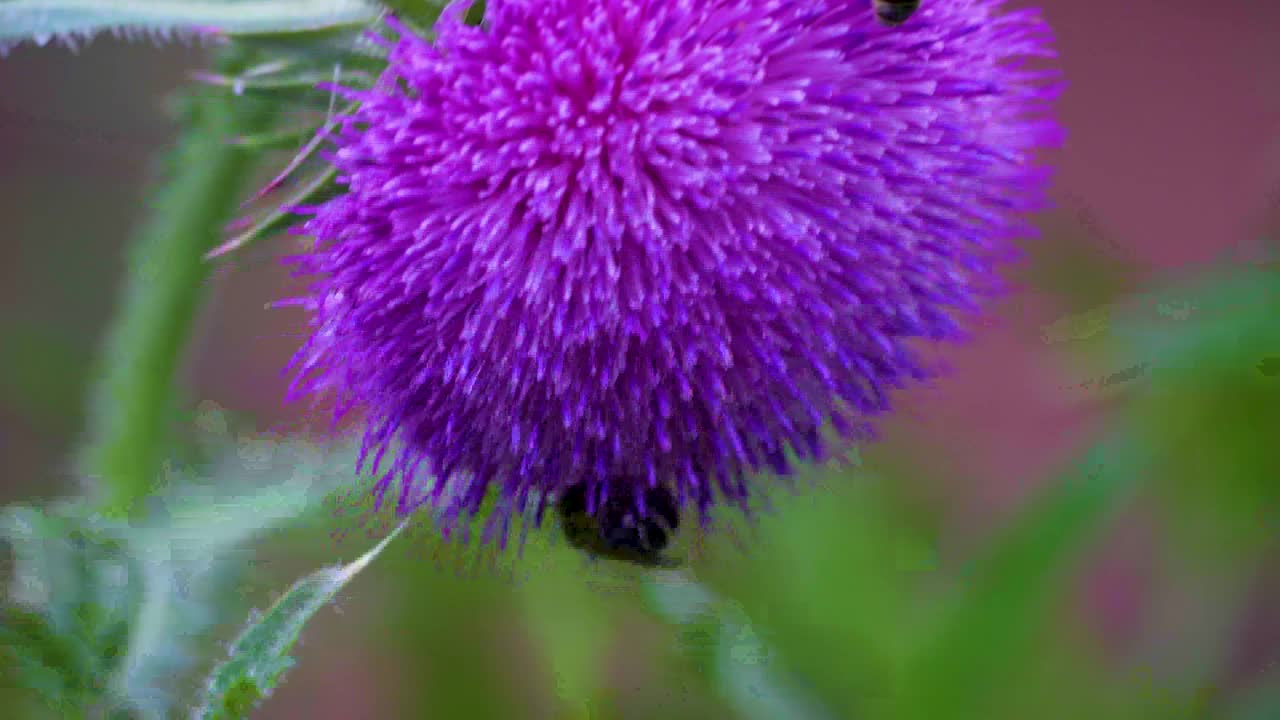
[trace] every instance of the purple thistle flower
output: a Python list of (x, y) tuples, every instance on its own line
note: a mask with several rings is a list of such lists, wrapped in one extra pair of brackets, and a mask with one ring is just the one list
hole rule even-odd
[(510, 513), (542, 510), (564, 488), (585, 483), (590, 498), (630, 496), (642, 507), (645, 488), (662, 485), (704, 519), (719, 500), (747, 506), (756, 472), (789, 473), (789, 456), (822, 461), (833, 430), (847, 439), (864, 435), (870, 418), (888, 409), (887, 390), (933, 373), (908, 347), (913, 338), (950, 342), (962, 337), (956, 314), (974, 309), (998, 285), (994, 269), (1031, 230), (1022, 215), (1043, 205), (1047, 170), (1034, 164), (1037, 151), (1060, 140), (1048, 108), (1057, 94), (1057, 74), (1034, 66), (1052, 55), (1049, 30), (1034, 11), (1000, 12), (1001, 0), (929, 1), (903, 28), (881, 28), (865, 0), (490, 0), (482, 27), (462, 23), (469, 1), (448, 6), (431, 44), (390, 19), (389, 66), (374, 89), (341, 91), (361, 104), (334, 134), (332, 158), (345, 193), (305, 212), (315, 247), (295, 262), (315, 282), (304, 300), (313, 333), (296, 358), (301, 393), (332, 393), (370, 413), (365, 443), (376, 470), (393, 441), (400, 443), (378, 494), (398, 482), (401, 514), (428, 503), (448, 520), (474, 515), (493, 486), (500, 491), (491, 529), (504, 539)]

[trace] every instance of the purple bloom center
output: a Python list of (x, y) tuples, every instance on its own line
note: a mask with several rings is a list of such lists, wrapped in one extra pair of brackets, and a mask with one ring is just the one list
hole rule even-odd
[(319, 240), (300, 268), (317, 279), (309, 299), (314, 335), (299, 354), (305, 391), (334, 391), (372, 414), (367, 446), (382, 451), (397, 437), (403, 442), (382, 489), (398, 477), (402, 512), (429, 501), (451, 516), (475, 511), (491, 487), (499, 488), (499, 518), (575, 483), (637, 494), (659, 483), (706, 514), (718, 497), (746, 503), (757, 471), (790, 472), (788, 457), (822, 459), (829, 428), (856, 437), (869, 417), (887, 409), (886, 389), (929, 374), (906, 345), (911, 339), (954, 340), (961, 334), (952, 314), (975, 305), (995, 284), (993, 264), (1009, 255), (1012, 239), (1031, 232), (1018, 214), (1041, 205), (1046, 172), (1033, 166), (1034, 153), (1059, 135), (1046, 113), (1053, 75), (1026, 68), (1027, 58), (1050, 56), (1047, 29), (1033, 12), (997, 14), (998, 0), (933, 1), (901, 29), (881, 28), (866, 1), (829, 0), (492, 0), (481, 28), (459, 22), (466, 3), (447, 8), (433, 44), (400, 29), (388, 70), (373, 91), (349, 92), (362, 106), (335, 136), (333, 159), (347, 192), (315, 210), (305, 229)]

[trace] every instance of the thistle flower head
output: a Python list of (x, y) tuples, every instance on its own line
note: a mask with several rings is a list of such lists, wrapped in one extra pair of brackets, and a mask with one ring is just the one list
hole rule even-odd
[(930, 374), (908, 345), (960, 338), (958, 319), (995, 287), (994, 269), (1030, 230), (1022, 216), (1042, 203), (1046, 171), (1035, 164), (1038, 149), (1057, 142), (1058, 129), (1048, 114), (1056, 77), (1027, 63), (1051, 55), (1048, 29), (1033, 11), (1001, 12), (1001, 0), (929, 1), (905, 26), (879, 26), (868, 2), (844, 0), (491, 0), (480, 27), (460, 21), (469, 2), (450, 5), (429, 42), (390, 20), (389, 66), (373, 89), (347, 92), (360, 106), (334, 133), (331, 157), (344, 192), (308, 212), (304, 230), (317, 241), (297, 265), (315, 281), (305, 299), (313, 332), (297, 357), (302, 392), (332, 392), (370, 414), (365, 447), (379, 455), (398, 442), (380, 488), (397, 487), (401, 513), (429, 503), (447, 518), (467, 517), (495, 487), (499, 536), (510, 513), (542, 508), (567, 487), (585, 483), (591, 497), (631, 494), (641, 504), (646, 487), (662, 485), (704, 518), (717, 502), (746, 503), (765, 472), (789, 473), (789, 457), (819, 461), (836, 434), (855, 436), (888, 407), (888, 389)]

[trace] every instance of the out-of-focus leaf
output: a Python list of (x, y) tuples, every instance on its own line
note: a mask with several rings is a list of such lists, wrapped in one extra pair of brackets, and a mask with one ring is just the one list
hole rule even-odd
[[(419, 29), (426, 29), (431, 27), (438, 18), (447, 0), (382, 0), (382, 4), (395, 12), (398, 17)], [(483, 0), (479, 0), (475, 5), (483, 5)]]
[(223, 419), (207, 413), (196, 424), (204, 426), (207, 462), (195, 461), (174, 471), (166, 493), (149, 499), (148, 514), (131, 525), (106, 522), (75, 503), (47, 509), (7, 508), (0, 517), (0, 533), (14, 549), (14, 579), (9, 595), (14, 611), (6, 613), (4, 630), (25, 684), (46, 695), (48, 702), (76, 714), (90, 707), (127, 707), (144, 717), (167, 717), (186, 669), (193, 663), (192, 645), (216, 620), (239, 573), (249, 565), (245, 545), (261, 535), (307, 515), (338, 487), (360, 485), (354, 479), (355, 445), (343, 443), (328, 451), (299, 439), (231, 438)]
[(716, 597), (682, 572), (657, 572), (644, 583), (652, 606), (663, 617), (687, 630), (687, 638), (694, 641), (688, 649), (703, 662), (710, 666), (705, 669), (715, 677), (719, 686), (738, 717), (756, 720), (779, 718), (813, 719), (833, 717), (827, 710), (795, 688), (782, 681), (772, 663), (772, 652), (757, 634), (743, 611), (727, 601)]
[(48, 705), (66, 715), (80, 709), (80, 700), (85, 688), (71, 684), (86, 676), (84, 672), (70, 672), (80, 660), (81, 650), (73, 645), (74, 640), (56, 633), (44, 615), (17, 606), (7, 605), (0, 609), (0, 647), (14, 664), (23, 683), (40, 694)]
[[(1275, 386), (1262, 381), (1274, 377), (1280, 352), (1280, 326), (1273, 320), (1280, 311), (1280, 267), (1275, 264), (1233, 264), (1202, 268), (1194, 278), (1166, 284), (1161, 290), (1138, 294), (1116, 303), (1068, 317), (1043, 328), (1042, 339), (1047, 343), (1105, 340), (1114, 359), (1112, 372), (1100, 375), (1088, 384), (1100, 387), (1130, 384), (1132, 380), (1159, 381), (1164, 398), (1187, 397), (1196, 390), (1215, 395), (1220, 391), (1209, 386), (1225, 381), (1224, 371), (1236, 377), (1227, 384), (1251, 381), (1250, 388), (1238, 387), (1242, 392), (1265, 391)], [(1159, 412), (1168, 414), (1173, 408), (1167, 407)]]
[[(1160, 350), (1158, 338), (1186, 337), (1179, 324), (1204, 318), (1240, 308), (1242, 304), (1258, 299), (1258, 278), (1276, 272), (1265, 265), (1236, 264), (1201, 268), (1194, 279), (1178, 278), (1164, 281), (1157, 287), (1129, 295), (1114, 302), (1065, 316), (1042, 328), (1041, 338), (1047, 345), (1088, 340), (1101, 336), (1128, 338), (1137, 330), (1158, 343), (1145, 349)], [(1221, 294), (1211, 290), (1230, 278), (1249, 279), (1246, 286), (1233, 293)]]
[[(528, 702), (554, 702), (554, 694), (548, 692), (552, 678), (539, 668), (536, 656), (525, 662), (530, 639), (512, 619), (520, 614), (519, 597), (512, 589), (510, 575), (489, 569), (502, 560), (489, 561), (492, 552), (443, 540), (437, 532), (412, 532), (402, 548), (384, 554), (378, 571), (395, 579), (396, 591), (387, 597), (387, 621), (374, 628), (379, 642), (390, 648), (409, 666), (423, 668), (415, 682), (396, 684), (396, 701), (406, 707), (428, 707), (440, 717), (514, 718), (526, 715)], [(500, 682), (494, 676), (496, 668), (519, 674), (520, 682)], [(531, 671), (537, 679), (529, 681)]]
[(904, 657), (916, 638), (926, 606), (922, 585), (928, 582), (937, 560), (931, 521), (894, 494), (893, 483), (859, 468), (843, 468), (817, 478), (802, 478), (798, 482), (823, 486), (821, 491), (771, 498), (772, 510), (759, 516), (746, 554), (730, 548), (724, 561), (707, 563), (702, 573), (704, 584), (741, 602), (757, 629), (768, 632), (779, 663), (805, 678), (832, 712), (840, 716), (875, 716), (894, 696)]
[(1274, 310), (1280, 301), (1280, 272), (1265, 266), (1233, 266), (1206, 269), (1192, 281), (1180, 284), (1170, 291), (1154, 295), (1147, 303), (1148, 309), (1138, 306), (1117, 315), (1113, 331), (1125, 343), (1157, 367), (1192, 367), (1210, 359), (1225, 359), (1242, 348), (1252, 334), (1261, 330), (1259, 323), (1274, 319)]
[(1104, 521), (1130, 497), (1142, 468), (1140, 449), (1118, 440), (1094, 447), (1074, 470), (1025, 510), (974, 565), (965, 588), (939, 619), (930, 637), (926, 638), (909, 665), (898, 703), (905, 718), (984, 717), (988, 702), (1000, 692), (1002, 681), (1035, 653), (1030, 644), (1039, 629), (1043, 628), (1074, 559), (1094, 537)]
[(13, 548), (15, 567), (2, 627), (25, 684), (41, 693), (52, 706), (84, 712), (91, 708), (105, 708), (115, 704), (110, 685), (124, 655), (130, 622), (140, 602), (135, 570), (122, 538), (123, 528), (87, 516), (79, 506), (69, 504), (46, 511), (27, 507), (7, 507), (0, 516), (0, 534)]
[(546, 656), (546, 664), (555, 682), (556, 695), (568, 706), (575, 709), (590, 708), (604, 680), (603, 659), (614, 638), (613, 626), (606, 605), (596, 602), (590, 588), (583, 585), (580, 573), (574, 573), (568, 564), (545, 562), (520, 589), (528, 624)]
[(1162, 282), (1152, 289), (1127, 296), (1111, 303), (1066, 316), (1041, 328), (1042, 343), (1105, 355), (1110, 368), (1083, 384), (1099, 389), (1129, 386), (1131, 380), (1149, 380), (1153, 371), (1159, 371), (1175, 363), (1186, 364), (1190, 357), (1186, 352), (1192, 345), (1209, 348), (1237, 342), (1241, 314), (1275, 302), (1278, 289), (1275, 281), (1280, 275), (1272, 266), (1234, 262), (1200, 269), (1194, 278), (1179, 277)]
[(288, 129), (241, 136), (231, 140), (231, 144), (252, 151), (297, 150), (314, 134), (315, 128), (311, 126), (307, 126), (299, 128)]
[(1230, 720), (1272, 720), (1280, 716), (1280, 669), (1270, 674), (1270, 681), (1260, 683), (1240, 694), (1232, 704), (1231, 711), (1229, 715)]
[(367, 553), (348, 565), (322, 569), (300, 579), (266, 612), (253, 618), (231, 647), (228, 659), (213, 670), (207, 685), (204, 704), (192, 715), (197, 718), (226, 719), (242, 718), (276, 687), (283, 673), (293, 665), (294, 659), (289, 655), (306, 623), (381, 552), (403, 528), (402, 524)]
[(0, 0), (0, 48), (6, 48), (26, 39), (42, 45), (54, 39), (73, 44), (104, 31), (128, 35), (141, 35), (164, 39), (176, 34), (249, 34), (279, 32), (301, 32), (362, 26), (374, 21), (379, 11), (376, 4), (362, 0), (132, 0), (128, 3), (109, 0)]
[(1057, 212), (1050, 212), (1044, 218), (1043, 235), (1038, 242), (1027, 244), (1025, 260), (1017, 271), (1019, 285), (1034, 288), (1037, 295), (1043, 295), (1066, 307), (1088, 307), (1097, 306), (1114, 298), (1132, 284), (1141, 266), (1127, 255), (1123, 248), (1114, 241), (1101, 219), (1094, 214), (1086, 201), (1067, 193)]
[(1128, 342), (1153, 359), (1149, 390), (1127, 408), (1127, 418), (1142, 441), (1158, 449), (1153, 476), (1159, 487), (1163, 511), (1170, 515), (1169, 531), (1179, 546), (1178, 558), (1212, 567), (1245, 560), (1263, 551), (1276, 538), (1277, 527), (1271, 520), (1280, 509), (1280, 453), (1275, 452), (1280, 429), (1280, 378), (1265, 373), (1267, 359), (1280, 356), (1280, 271), (1241, 267), (1213, 273), (1184, 289), (1185, 302), (1196, 311), (1175, 332), (1148, 322), (1128, 321), (1120, 329)]
[(143, 578), (144, 596), (133, 630), (118, 692), (148, 712), (163, 714), (173, 703), (173, 683), (194, 661), (189, 645), (221, 616), (214, 610), (226, 604), (223, 595), (249, 561), (247, 545), (265, 533), (295, 521), (320, 508), (325, 497), (342, 486), (355, 484), (353, 443), (325, 450), (301, 440), (283, 441), (265, 436), (234, 440), (214, 436), (205, 441), (214, 445), (214, 461), (206, 466), (183, 469), (169, 484), (173, 491), (155, 500), (147, 522), (131, 532), (132, 551)]

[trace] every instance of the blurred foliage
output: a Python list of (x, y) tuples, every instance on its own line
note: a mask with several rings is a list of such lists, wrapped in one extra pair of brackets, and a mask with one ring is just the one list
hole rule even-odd
[(0, 0), (0, 52), (25, 39), (43, 45), (53, 41), (74, 45), (105, 31), (130, 37), (165, 38), (185, 33), (255, 34), (277, 32), (301, 32), (366, 24), (376, 17), (378, 6), (365, 0), (222, 0), (218, 2), (192, 2), (188, 0), (133, 0), (126, 2), (107, 0)]
[(1253, 558), (1274, 545), (1278, 528), (1268, 521), (1280, 506), (1280, 377), (1266, 374), (1267, 358), (1280, 357), (1280, 273), (1270, 269), (1219, 270), (1188, 291), (1176, 306), (1185, 308), (1186, 317), (1177, 333), (1159, 332), (1140, 323), (1122, 332), (1154, 364), (1148, 390), (1129, 407), (1127, 421), (1151, 442), (1184, 451), (1167, 453), (1154, 465), (1167, 526), (1182, 558), (1212, 565)]
[(1049, 296), (1067, 308), (1085, 308), (1103, 305), (1130, 290), (1136, 282), (1138, 268), (1132, 260), (1124, 256), (1112, 233), (1105, 228), (1083, 199), (1069, 195), (1062, 199), (1060, 211), (1050, 215), (1044, 238), (1027, 243), (1025, 262), (1015, 269), (1020, 284), (1040, 294)]
[(1242, 694), (1232, 705), (1230, 720), (1269, 720), (1280, 715), (1280, 670), (1271, 673), (1272, 677), (1269, 682), (1260, 684), (1248, 692)]
[(902, 699), (907, 718), (956, 717), (988, 717), (1001, 698), (1003, 685), (1035, 654), (1036, 644), (1053, 609), (1053, 600), (1066, 590), (1067, 574), (1109, 514), (1124, 506), (1142, 471), (1138, 444), (1116, 436), (1088, 453), (1079, 467), (1054, 484), (975, 560), (964, 580), (964, 589), (942, 612), (909, 669)]
[(7, 653), (23, 683), (36, 690), (59, 716), (76, 716), (94, 708), (132, 713), (142, 717), (165, 717), (185, 688), (187, 673), (208, 648), (201, 638), (220, 619), (249, 563), (246, 544), (321, 507), (321, 500), (340, 485), (351, 485), (354, 448), (339, 446), (325, 451), (298, 438), (284, 443), (265, 436), (234, 437), (222, 412), (206, 409), (192, 424), (200, 430), (187, 453), (187, 464), (171, 466), (167, 492), (148, 499), (148, 512), (132, 524), (105, 520), (83, 503), (71, 500), (45, 509), (17, 506), (6, 509), (0, 531), (12, 550), (15, 564), (2, 625)]
[(28, 685), (40, 693), (52, 709), (64, 715), (75, 716), (115, 704), (114, 678), (119, 675), (127, 650), (131, 620), (141, 603), (141, 589), (130, 579), (138, 574), (134, 559), (124, 550), (120, 529), (91, 519), (80, 508), (64, 507), (47, 512), (32, 508), (8, 507), (0, 521), (0, 531), (13, 548), (15, 563), (13, 584), (0, 627), (8, 651)]

